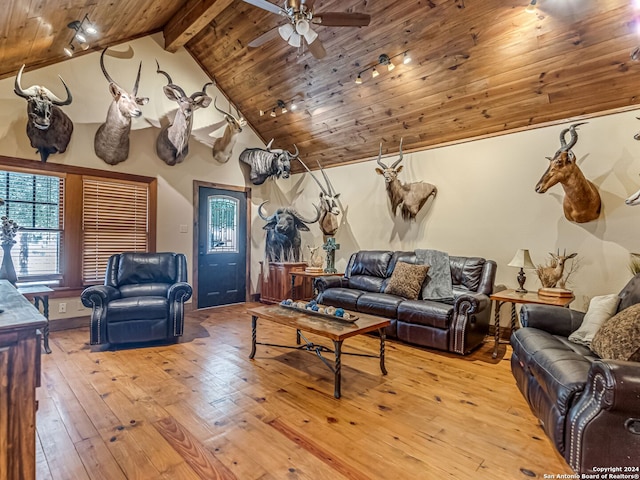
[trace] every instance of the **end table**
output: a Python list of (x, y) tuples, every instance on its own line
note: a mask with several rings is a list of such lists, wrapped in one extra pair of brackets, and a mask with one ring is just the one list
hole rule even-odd
[(34, 285), (30, 286), (24, 286), (16, 288), (18, 292), (26, 298), (33, 301), (36, 309), (40, 310), (40, 302), (42, 302), (43, 308), (43, 316), (46, 318), (47, 322), (43, 329), (43, 344), (45, 352), (49, 354), (52, 352), (49, 346), (49, 294), (53, 292), (54, 290), (44, 285)]
[(491, 358), (497, 358), (500, 339), (500, 335), (499, 331), (500, 325), (500, 307), (505, 303), (511, 303), (511, 315), (509, 335), (517, 328), (516, 304), (539, 304), (566, 307), (574, 300), (575, 296), (567, 297), (560, 297), (542, 296), (535, 292), (530, 292), (520, 293), (513, 289), (507, 289), (490, 295), (490, 299), (494, 302), (495, 311), (494, 316), (495, 331), (494, 336), (494, 350)]

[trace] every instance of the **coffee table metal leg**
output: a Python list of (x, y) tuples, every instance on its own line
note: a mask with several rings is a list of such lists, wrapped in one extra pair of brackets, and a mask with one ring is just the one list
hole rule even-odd
[(299, 329), (297, 329), (296, 332), (296, 344), (299, 345), (301, 344), (301, 333)]
[(387, 371), (385, 365), (385, 345), (386, 335), (385, 331), (382, 327), (380, 330), (379, 328), (380, 344), (380, 368), (383, 375), (387, 375)]
[(334, 371), (334, 398), (341, 398), (341, 351), (342, 341), (334, 341), (335, 360)]
[(252, 347), (251, 352), (249, 358), (252, 359), (254, 358), (256, 352), (256, 348), (257, 326), (257, 321), (258, 317), (256, 316), (252, 316)]

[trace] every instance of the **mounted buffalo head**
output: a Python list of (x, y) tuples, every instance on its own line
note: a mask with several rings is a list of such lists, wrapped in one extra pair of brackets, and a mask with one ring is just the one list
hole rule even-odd
[(42, 162), (46, 162), (49, 155), (53, 153), (65, 153), (73, 131), (73, 123), (69, 118), (59, 107), (69, 105), (72, 101), (72, 95), (64, 80), (60, 77), (66, 91), (67, 99), (62, 100), (45, 87), (34, 85), (26, 89), (21, 88), (21, 78), (25, 65), (22, 65), (15, 79), (14, 93), (27, 100), (27, 106), (28, 120), (26, 130), (31, 146), (36, 149), (40, 156)]
[(263, 229), (267, 230), (266, 247), (265, 254), (267, 262), (298, 262), (302, 260), (300, 230), (305, 231), (310, 231), (307, 225), (318, 221), (320, 217), (320, 210), (315, 205), (317, 216), (313, 219), (305, 219), (295, 210), (291, 208), (278, 208), (274, 214), (268, 216), (262, 211), (263, 207), (268, 201), (266, 201), (259, 205), (258, 212), (260, 218), (267, 222)]
[(214, 83), (209, 82), (204, 85), (202, 90), (189, 95), (179, 86), (172, 81), (171, 76), (166, 72), (161, 70), (157, 61), (157, 73), (165, 76), (168, 82), (162, 89), (169, 100), (174, 101), (179, 105), (172, 123), (161, 129), (156, 142), (157, 155), (168, 165), (172, 166), (183, 161), (188, 153), (188, 143), (193, 123), (193, 114), (197, 109), (209, 107), (212, 98), (206, 95), (206, 88)]
[(98, 129), (94, 138), (94, 150), (97, 156), (110, 165), (115, 165), (127, 159), (129, 154), (129, 138), (132, 118), (140, 117), (142, 113), (139, 106), (146, 104), (150, 100), (146, 97), (137, 97), (142, 62), (140, 62), (132, 92), (129, 93), (115, 82), (108, 73), (104, 64), (104, 56), (107, 51), (106, 47), (102, 52), (100, 58), (100, 64), (103, 74), (109, 83), (109, 90), (113, 98), (108, 111), (106, 121)]
[(271, 149), (273, 138), (268, 144), (266, 149), (254, 148), (247, 148), (239, 156), (240, 161), (251, 166), (250, 179), (254, 185), (261, 185), (271, 176), (278, 178), (288, 178), (290, 174), (291, 161), (298, 158), (299, 152), (297, 147), (294, 143), (295, 154), (283, 149)]

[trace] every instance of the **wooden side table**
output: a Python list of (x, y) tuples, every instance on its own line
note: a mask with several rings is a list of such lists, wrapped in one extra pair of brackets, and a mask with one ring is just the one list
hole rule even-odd
[[(315, 272), (309, 272), (303, 270), (299, 271), (290, 271), (291, 281), (291, 300), (310, 300), (310, 298), (302, 298), (298, 299), (294, 298), (295, 286), (295, 281), (296, 277), (310, 278), (312, 283), (315, 278), (323, 276), (337, 276), (341, 277), (344, 276), (344, 273), (337, 273)], [(313, 285), (312, 288), (312, 298), (316, 296), (317, 294)], [(303, 288), (303, 297), (307, 290)]]
[(33, 301), (36, 309), (40, 310), (40, 302), (42, 302), (43, 310), (43, 315), (47, 320), (46, 324), (43, 328), (43, 343), (44, 349), (47, 354), (52, 353), (49, 344), (49, 294), (53, 292), (54, 290), (44, 285), (34, 285), (32, 286), (25, 286), (17, 288), (18, 293), (22, 294), (26, 298)]
[(494, 302), (495, 311), (494, 316), (495, 332), (493, 358), (497, 358), (498, 348), (500, 341), (499, 337), (500, 317), (500, 307), (505, 303), (511, 303), (511, 315), (509, 336), (517, 327), (516, 304), (539, 304), (566, 307), (574, 300), (575, 296), (567, 297), (558, 297), (542, 296), (535, 292), (520, 293), (513, 289), (508, 289), (490, 295), (490, 299)]

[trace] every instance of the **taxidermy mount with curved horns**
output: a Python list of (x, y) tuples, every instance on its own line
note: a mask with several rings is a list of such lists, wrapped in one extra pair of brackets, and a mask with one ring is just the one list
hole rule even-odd
[(319, 25), (334, 27), (360, 27), (370, 25), (370, 15), (361, 13), (335, 12), (326, 12), (318, 13), (314, 12), (314, 0), (285, 0), (283, 8), (279, 7), (265, 0), (243, 0), (247, 3), (287, 18), (287, 22), (264, 33), (249, 43), (248, 47), (257, 47), (279, 36), (290, 45), (297, 48), (302, 48), (306, 45), (313, 56), (319, 59), (326, 56), (325, 49), (312, 26)]

